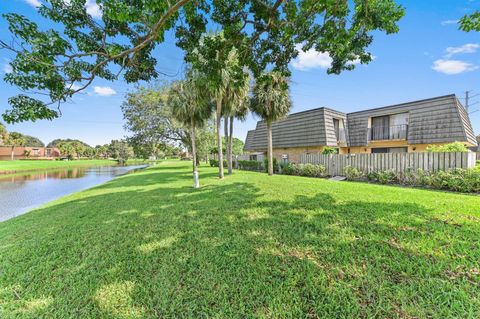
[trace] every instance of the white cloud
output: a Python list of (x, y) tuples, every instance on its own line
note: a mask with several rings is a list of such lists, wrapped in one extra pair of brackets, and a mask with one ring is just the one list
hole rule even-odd
[(101, 9), (98, 5), (95, 0), (87, 0), (85, 6), (87, 13), (91, 15), (93, 18), (97, 19), (101, 19), (102, 17), (102, 13)]
[(441, 24), (441, 25), (445, 26), (446, 25), (457, 24), (458, 22), (458, 20), (444, 20), (446, 21), (442, 21)]
[[(295, 69), (303, 71), (317, 68), (326, 69), (330, 68), (333, 61), (328, 52), (319, 52), (314, 49), (309, 49), (308, 51), (304, 51), (301, 49), (301, 45), (296, 45), (296, 49), (300, 52), (299, 53), (296, 59), (292, 61), (292, 65)], [(347, 63), (355, 65), (360, 64), (360, 59), (358, 58), (354, 60)], [(376, 58), (375, 56), (372, 56), (372, 60)]]
[(104, 87), (100, 86), (95, 86), (93, 89), (95, 94), (99, 95), (100, 96), (111, 96), (117, 94), (117, 92), (113, 89), (111, 87), (105, 86)]
[(26, 3), (35, 8), (37, 8), (41, 6), (41, 2), (38, 0), (25, 0)]
[(65, 87), (74, 91), (75, 91), (83, 87), (83, 85), (81, 86), (77, 84), (73, 83), (74, 84), (67, 83), (66, 82)]
[[(5, 74), (13, 72), (13, 70), (10, 64), (8, 63), (10, 62), (5, 62), (3, 66), (3, 71)], [(9, 61), (6, 59), (5, 59), (5, 60)]]
[(448, 47), (446, 50), (446, 57), (450, 57), (456, 54), (473, 53), (475, 53), (480, 46), (479, 44), (473, 43), (468, 43), (458, 47)]
[(3, 68), (3, 70), (5, 74), (13, 72), (13, 70), (10, 64), (5, 64)]
[(297, 45), (296, 49), (300, 52), (297, 57), (292, 63), (293, 68), (300, 70), (307, 70), (315, 68), (319, 68), (326, 69), (330, 67), (332, 62), (332, 58), (330, 56), (327, 52), (319, 52), (313, 49), (306, 51), (301, 50), (301, 46)]
[[(101, 19), (102, 17), (102, 11), (100, 7), (96, 2), (96, 0), (87, 0), (85, 6), (87, 13), (96, 19)], [(35, 8), (37, 8), (41, 6), (41, 4), (40, 0), (23, 0), (30, 5)], [(66, 5), (70, 5), (71, 1), (72, 0), (63, 0), (63, 1)]]
[(450, 75), (458, 74), (475, 70), (479, 67), (463, 61), (457, 60), (451, 60), (439, 59), (435, 61), (432, 67), (432, 69), (438, 72)]

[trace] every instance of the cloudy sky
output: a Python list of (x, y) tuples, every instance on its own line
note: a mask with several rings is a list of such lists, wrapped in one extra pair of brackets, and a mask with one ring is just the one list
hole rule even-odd
[[(474, 96), (480, 93), (480, 34), (457, 31), (457, 20), (465, 14), (480, 9), (480, 1), (458, 0), (444, 0), (430, 1), (398, 0), (406, 9), (406, 15), (400, 23), (400, 33), (393, 35), (376, 34), (370, 50), (375, 59), (368, 65), (358, 65), (354, 71), (347, 71), (340, 75), (327, 75), (326, 70), (331, 62), (328, 54), (313, 51), (301, 52), (298, 58), (291, 63), (292, 75), (291, 94), (294, 103), (292, 113), (318, 107), (326, 106), (345, 112), (349, 112), (455, 93), (462, 103), (466, 89)], [(86, 93), (75, 97), (72, 103), (62, 106), (62, 117), (53, 121), (40, 121), (6, 126), (10, 131), (14, 130), (39, 137), (46, 143), (56, 138), (78, 138), (92, 145), (107, 143), (112, 139), (122, 138), (129, 133), (123, 130), (123, 122), (120, 106), (126, 93), (134, 88), (121, 81), (111, 82), (98, 80)], [(174, 40), (171, 36), (156, 52), (159, 63), (158, 68), (168, 80), (175, 79), (183, 67), (182, 53), (174, 44)], [(0, 13), (17, 12), (35, 20), (37, 16), (36, 9), (42, 0), (10, 0), (1, 2)], [(0, 113), (7, 109), (7, 99), (18, 92), (2, 81), (0, 85)], [(480, 95), (474, 98), (470, 110), (475, 132), (480, 133)], [(247, 130), (254, 129), (257, 119), (251, 115), (245, 123), (236, 123), (235, 136), (244, 139)], [(0, 50), (0, 77), (12, 70), (8, 63), (12, 56)], [(100, 18), (102, 13), (93, 0), (87, 0), (87, 10), (94, 18)], [(11, 39), (4, 20), (0, 20), (0, 39), (7, 41)]]

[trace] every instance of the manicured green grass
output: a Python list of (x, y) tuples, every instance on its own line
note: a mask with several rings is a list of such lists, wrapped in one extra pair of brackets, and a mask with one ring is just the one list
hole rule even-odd
[(193, 190), (189, 162), (165, 162), (138, 173), (123, 176), (98, 187), (63, 198), (37, 210), (0, 224), (0, 318), (254, 318), (480, 318), (480, 197), (443, 192), (289, 176), (267, 176), (261, 173), (237, 172), (219, 182), (214, 168), (203, 166), (200, 171), (202, 189)]
[[(0, 174), (8, 172), (8, 173), (26, 171), (42, 170), (47, 169), (75, 167), (82, 166), (109, 165), (113, 165), (117, 163), (116, 161), (112, 160), (74, 160), (70, 161), (52, 160), (16, 160), (12, 161), (0, 161)], [(136, 161), (130, 161), (127, 163), (136, 163)]]

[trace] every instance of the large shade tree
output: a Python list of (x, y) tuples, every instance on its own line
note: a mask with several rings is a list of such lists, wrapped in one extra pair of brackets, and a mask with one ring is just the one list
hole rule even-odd
[[(172, 109), (168, 103), (168, 93), (171, 88), (170, 84), (166, 82), (159, 82), (154, 84), (145, 86), (140, 86), (133, 91), (128, 93), (121, 107), (125, 121), (125, 129), (130, 132), (128, 140), (139, 155), (148, 151), (149, 155), (169, 154), (172, 154), (172, 147), (183, 146), (190, 150), (191, 148), (191, 142), (190, 131), (185, 129), (183, 125), (173, 116)], [(201, 141), (200, 149), (203, 149), (203, 142), (211, 143), (205, 139), (211, 135), (208, 126), (197, 129), (197, 139)]]
[(174, 120), (170, 109), (167, 104), (169, 86), (166, 82), (162, 82), (147, 86), (142, 86), (127, 94), (121, 107), (125, 121), (124, 128), (131, 133), (128, 139), (129, 144), (134, 148), (136, 153), (147, 158), (151, 156), (157, 157), (166, 149), (168, 144), (182, 143), (190, 141), (181, 126)]
[(476, 11), (470, 14), (466, 15), (465, 15), (460, 19), (459, 24), (459, 29), (466, 32), (474, 31), (479, 32), (480, 30), (480, 11)]
[(0, 146), (3, 145), (7, 137), (8, 133), (6, 128), (0, 121)]
[(287, 74), (289, 62), (298, 55), (299, 50), (315, 49), (320, 52), (327, 52), (333, 61), (329, 73), (338, 73), (355, 67), (352, 61), (367, 63), (373, 58), (367, 49), (373, 40), (372, 31), (383, 31), (388, 34), (398, 32), (397, 23), (404, 13), (403, 9), (392, 0), (365, 0), (343, 1), (319, 0), (242, 0), (238, 1), (224, 0), (152, 0), (134, 1), (112, 0), (95, 0), (102, 12), (102, 16), (90, 16), (85, 8), (85, 0), (44, 0), (38, 11), (43, 19), (41, 24), (17, 13), (3, 14), (13, 39), (3, 39), (0, 47), (12, 51), (15, 56), (11, 62), (12, 72), (5, 75), (5, 80), (25, 92), (9, 99), (10, 108), (2, 115), (8, 123), (40, 119), (52, 119), (61, 115), (56, 107), (74, 95), (87, 89), (96, 79), (115, 80), (122, 78), (129, 83), (151, 80), (159, 75), (154, 49), (165, 40), (165, 35), (170, 29), (174, 31), (178, 46), (185, 50), (187, 58), (197, 47), (200, 38), (209, 23), (221, 29), (231, 45), (237, 48), (240, 64), (250, 69), (256, 78), (270, 66)]
[(187, 127), (190, 132), (191, 142), (191, 148), (193, 167), (194, 188), (200, 188), (197, 164), (196, 129), (204, 126), (212, 114), (211, 104), (205, 92), (202, 81), (196, 76), (195, 72), (191, 71), (187, 73), (187, 77), (185, 80), (175, 82), (172, 86), (169, 93), (169, 103), (172, 109), (172, 113), (177, 120)]
[(268, 166), (268, 174), (273, 176), (273, 154), (272, 131), (272, 123), (287, 116), (290, 110), (292, 104), (290, 99), (288, 79), (281, 72), (273, 71), (262, 75), (258, 78), (254, 86), (251, 104), (252, 111), (259, 116), (266, 122), (267, 130), (267, 140), (268, 146), (267, 150)]
[(25, 139), (25, 146), (32, 147), (45, 147), (45, 144), (38, 138), (33, 136), (27, 135), (23, 135)]
[(129, 145), (127, 141), (123, 140), (112, 140), (109, 145), (108, 147), (109, 149), (109, 153), (112, 158), (117, 160), (120, 164), (124, 164), (126, 163), (128, 159), (133, 158), (134, 154), (133, 148)]

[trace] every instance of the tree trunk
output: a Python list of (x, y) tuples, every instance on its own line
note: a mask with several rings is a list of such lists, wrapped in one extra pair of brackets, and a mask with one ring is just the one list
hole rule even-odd
[(233, 129), (234, 117), (232, 116), (230, 116), (230, 129), (228, 143), (228, 155), (227, 153), (228, 159), (228, 174), (232, 174), (233, 166)]
[(226, 114), (224, 117), (224, 134), (225, 138), (226, 154), (227, 168), (228, 174), (231, 174), (231, 164), (229, 160), (229, 152), (230, 154), (229, 147), (229, 118)]
[(195, 138), (195, 126), (193, 122), (192, 123), (191, 143), (192, 148), (193, 164), (193, 174), (194, 184), (194, 188), (198, 188), (200, 187), (197, 166), (196, 144)]
[(11, 149), (11, 159), (13, 162), (14, 158), (14, 150), (15, 146), (12, 146)]
[(268, 175), (273, 175), (273, 155), (272, 136), (272, 125), (271, 121), (267, 121), (267, 130), (268, 148), (267, 152), (268, 164)]
[(217, 99), (216, 112), (216, 125), (218, 156), (219, 174), (219, 178), (222, 179), (224, 178), (223, 157), (222, 145), (221, 126), (221, 118), (222, 99), (220, 98), (221, 99)]

